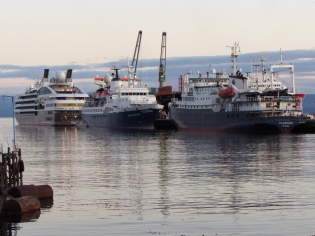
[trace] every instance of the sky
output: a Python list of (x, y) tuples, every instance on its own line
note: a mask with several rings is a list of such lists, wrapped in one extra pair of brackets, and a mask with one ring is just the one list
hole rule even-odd
[(286, 60), (294, 63), (299, 88), (306, 93), (314, 93), (313, 88), (315, 65), (315, 33), (313, 26), (315, 19), (315, 0), (196, 0), (192, 1), (168, 0), (151, 1), (139, 0), (56, 0), (52, 1), (38, 0), (21, 1), (17, 0), (2, 1), (0, 11), (0, 94), (13, 95), (22, 93), (42, 75), (45, 68), (50, 69), (50, 78), (58, 71), (73, 69), (73, 79), (75, 84), (87, 92), (93, 91), (97, 88), (93, 83), (93, 77), (108, 74), (113, 64), (123, 68), (127, 65), (127, 59), (132, 60), (139, 30), (143, 30), (138, 66), (138, 76), (150, 87), (158, 87), (158, 67), (161, 48), (162, 32), (167, 32), (166, 49), (166, 83), (173, 86), (177, 91), (178, 83), (178, 76), (190, 70), (199, 70), (208, 71), (209, 64), (220, 69), (230, 70), (231, 64), (229, 46), (239, 41), (241, 52), (238, 62), (248, 71), (250, 66), (250, 61), (260, 56), (269, 57), (272, 64), (279, 56), (280, 47)]

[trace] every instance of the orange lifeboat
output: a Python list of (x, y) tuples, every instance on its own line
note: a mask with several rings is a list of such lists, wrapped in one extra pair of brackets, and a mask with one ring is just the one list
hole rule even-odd
[(219, 96), (221, 99), (232, 98), (235, 94), (235, 93), (232, 87), (229, 87), (223, 90), (220, 90), (219, 92)]
[(100, 77), (95, 77), (94, 80), (97, 81), (104, 81), (104, 78)]

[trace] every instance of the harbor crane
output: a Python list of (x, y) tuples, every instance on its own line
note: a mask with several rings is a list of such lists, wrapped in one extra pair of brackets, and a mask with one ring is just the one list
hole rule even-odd
[(163, 32), (162, 34), (161, 51), (160, 57), (159, 74), (159, 86), (160, 88), (164, 87), (165, 78), (166, 72), (166, 32)]
[(140, 48), (142, 35), (142, 31), (140, 30), (138, 34), (138, 36), (136, 44), (134, 53), (132, 63), (132, 65), (131, 65), (134, 70), (134, 74), (136, 74), (138, 60)]

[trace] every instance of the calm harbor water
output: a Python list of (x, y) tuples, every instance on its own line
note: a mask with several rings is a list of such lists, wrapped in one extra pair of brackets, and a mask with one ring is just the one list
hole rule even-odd
[[(314, 134), (298, 134), (262, 135), (168, 131), (146, 131), (116, 130), (67, 127), (30, 127), (16, 126), (16, 140), (22, 150), (22, 155), (25, 165), (24, 184), (49, 184), (54, 190), (53, 204), (47, 202), (47, 207), (41, 209), (40, 215), (30, 216), (31, 221), (12, 224), (14, 234), (26, 236), (43, 235), (170, 235), (176, 236), (243, 235), (290, 235), (309, 236), (315, 234), (315, 190), (314, 186), (315, 168)], [(12, 143), (12, 119), (2, 118), (0, 122), (2, 126), (2, 139), (5, 147)]]

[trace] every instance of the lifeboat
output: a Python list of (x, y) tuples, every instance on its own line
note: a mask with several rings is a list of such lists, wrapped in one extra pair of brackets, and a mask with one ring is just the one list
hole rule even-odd
[(97, 85), (103, 85), (104, 83), (104, 78), (100, 77), (95, 77), (94, 79), (94, 83)]
[(220, 95), (218, 96), (222, 99), (231, 98), (235, 95), (235, 93), (232, 87), (229, 87), (223, 90), (220, 90), (218, 94)]

